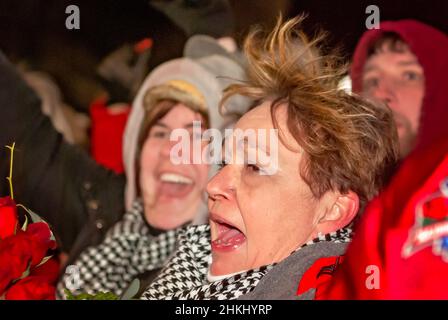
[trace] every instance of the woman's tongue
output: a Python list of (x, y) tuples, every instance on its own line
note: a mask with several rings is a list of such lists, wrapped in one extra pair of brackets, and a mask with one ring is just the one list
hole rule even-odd
[(178, 198), (183, 197), (189, 193), (192, 188), (192, 185), (182, 184), (178, 183), (162, 182), (160, 185), (159, 192), (159, 196), (166, 197)]
[(191, 180), (187, 180), (187, 178), (178, 175), (172, 174), (167, 174), (162, 176), (159, 182), (158, 195), (159, 199), (162, 198), (181, 198), (185, 196), (190, 193), (193, 188), (194, 184)]
[(229, 226), (225, 224), (218, 223), (218, 238), (212, 241), (212, 248), (215, 250), (226, 251), (230, 251), (236, 249), (245, 242), (246, 238), (242, 232), (235, 228)]

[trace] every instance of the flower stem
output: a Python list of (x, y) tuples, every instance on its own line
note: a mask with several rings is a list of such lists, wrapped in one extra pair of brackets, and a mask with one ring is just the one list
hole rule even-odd
[(14, 199), (13, 185), (12, 182), (13, 164), (14, 150), (15, 146), (15, 142), (11, 145), (13, 146), (5, 146), (11, 151), (10, 164), (10, 168), (9, 177), (5, 178), (8, 180), (10, 188), (10, 195), (11, 199)]

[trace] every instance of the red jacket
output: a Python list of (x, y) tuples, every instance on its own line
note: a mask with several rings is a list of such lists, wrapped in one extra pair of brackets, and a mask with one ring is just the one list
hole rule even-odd
[(322, 298), (327, 299), (448, 299), (448, 151), (448, 141), (435, 144), (438, 149), (432, 148), (408, 158), (387, 189), (375, 200), (370, 204), (356, 232), (354, 239), (347, 252), (345, 260), (332, 280), (330, 288)]
[(368, 206), (360, 223), (355, 230), (356, 235), (347, 252), (344, 262), (336, 273), (325, 293), (319, 297), (326, 299), (448, 299), (448, 128), (448, 100), (446, 93), (448, 86), (448, 38), (440, 32), (419, 22), (410, 20), (382, 23), (380, 30), (367, 31), (360, 41), (354, 55), (354, 60), (351, 72), (354, 91), (359, 92), (363, 89), (360, 77), (369, 46), (385, 31), (392, 31), (397, 33), (406, 41), (424, 69), (426, 90), (422, 108), (418, 141), (415, 149), (404, 161), (386, 189)]

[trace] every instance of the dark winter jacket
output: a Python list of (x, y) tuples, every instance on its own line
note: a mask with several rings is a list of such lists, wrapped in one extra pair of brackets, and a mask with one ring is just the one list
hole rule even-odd
[(9, 195), (9, 187), (5, 178), (9, 175), (9, 167), (10, 151), (3, 146), (16, 142), (16, 150), (14, 154), (13, 181), (15, 199), (40, 215), (49, 222), (60, 241), (62, 251), (76, 255), (87, 246), (99, 243), (106, 232), (124, 214), (124, 193), (125, 179), (124, 175), (117, 175), (99, 165), (83, 150), (67, 143), (52, 125), (50, 120), (41, 111), (41, 102), (35, 93), (27, 86), (13, 66), (7, 60), (4, 55), (0, 53), (0, 180), (0, 195)]

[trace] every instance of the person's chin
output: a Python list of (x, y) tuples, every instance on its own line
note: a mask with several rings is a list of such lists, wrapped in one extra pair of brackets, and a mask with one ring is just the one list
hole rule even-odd
[(415, 135), (409, 132), (404, 132), (400, 137), (399, 142), (400, 154), (400, 158), (405, 158), (412, 151), (415, 146), (415, 143), (416, 139)]
[[(175, 211), (169, 206), (161, 204), (157, 206), (155, 210), (156, 213), (147, 218), (150, 225), (158, 229), (163, 230), (171, 230), (176, 229), (182, 226), (189, 221), (193, 220), (187, 217), (181, 216), (180, 212)], [(182, 214), (186, 211), (182, 210)]]
[(245, 268), (244, 267), (239, 265), (239, 264), (232, 261), (234, 259), (227, 259), (224, 257), (219, 257), (214, 254), (213, 255), (213, 259), (212, 263), (210, 267), (210, 271), (211, 275), (215, 276), (219, 276), (231, 274), (240, 272), (245, 270)]

